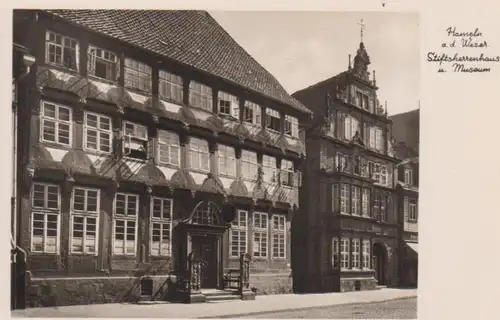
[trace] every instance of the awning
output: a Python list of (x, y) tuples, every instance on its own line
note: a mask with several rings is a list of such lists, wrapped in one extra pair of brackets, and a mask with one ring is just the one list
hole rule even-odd
[(414, 252), (418, 254), (418, 243), (408, 242), (405, 243), (414, 251)]

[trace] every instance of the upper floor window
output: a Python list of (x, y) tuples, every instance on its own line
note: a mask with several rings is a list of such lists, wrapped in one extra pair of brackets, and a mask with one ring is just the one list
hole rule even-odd
[(351, 192), (352, 200), (351, 211), (352, 215), (360, 215), (361, 207), (361, 191), (360, 187), (355, 186), (351, 186)]
[(283, 159), (281, 162), (281, 184), (284, 186), (290, 186), (290, 187), (294, 186), (294, 175), (293, 162), (288, 160)]
[(244, 178), (253, 180), (257, 178), (258, 166), (257, 154), (254, 152), (247, 150), (242, 150), (241, 159), (241, 163), (242, 177)]
[(355, 94), (357, 94), (357, 99), (358, 107), (362, 108), (366, 110), (368, 110), (369, 106), (369, 100), (368, 95), (365, 94), (359, 91)]
[(412, 170), (410, 169), (405, 169), (404, 174), (404, 182), (405, 184), (412, 185), (413, 183), (413, 179)]
[(60, 224), (60, 204), (61, 200), (60, 196), (59, 187), (55, 185), (39, 183), (34, 183), (33, 186), (32, 200), (31, 233), (31, 251), (33, 252), (57, 254), (59, 250)]
[(107, 153), (111, 152), (112, 133), (111, 118), (106, 116), (94, 113), (89, 112), (85, 112), (84, 125), (84, 136), (85, 144), (84, 142), (85, 149), (95, 151), (105, 152)]
[(218, 152), (219, 174), (231, 176), (236, 176), (236, 160), (235, 149), (232, 147), (224, 145), (218, 145)]
[(360, 129), (359, 125), (359, 121), (355, 118), (351, 116), (346, 116), (344, 120), (344, 138), (348, 140), (351, 140)]
[(263, 181), (270, 183), (275, 183), (277, 182), (276, 171), (277, 167), (276, 166), (276, 158), (270, 156), (264, 155), (263, 156), (262, 160), (263, 176)]
[(417, 206), (417, 201), (414, 199), (409, 199), (408, 204), (409, 202), (409, 220), (417, 221), (418, 217)]
[(113, 52), (96, 47), (92, 45), (89, 45), (88, 52), (88, 63), (87, 61), (88, 74), (97, 77), (107, 80), (112, 81), (116, 81), (118, 77), (119, 73), (119, 65), (117, 56)]
[(220, 114), (227, 115), (237, 119), (239, 119), (239, 101), (237, 97), (235, 96), (219, 90), (218, 95), (218, 110)]
[(279, 112), (273, 109), (267, 108), (266, 109), (266, 128), (274, 131), (279, 132), (281, 131), (281, 123), (280, 116)]
[(370, 216), (369, 212), (370, 194), (370, 190), (366, 188), (363, 188), (362, 191), (362, 215), (366, 217)]
[(129, 58), (125, 58), (125, 76), (124, 82), (126, 87), (143, 91), (147, 92), (151, 92), (152, 74), (152, 70), (151, 67), (141, 62)]
[(294, 137), (298, 137), (298, 119), (295, 117), (289, 115), (285, 115), (285, 132), (284, 130), (285, 135), (291, 136)]
[(71, 38), (51, 31), (46, 31), (46, 62), (52, 64), (67, 68), (74, 70), (78, 70), (79, 53), (78, 51), (79, 49), (77, 40)]
[(164, 198), (152, 197), (151, 202), (151, 219), (150, 223), (151, 231), (151, 255), (156, 256), (170, 256), (171, 252), (171, 231), (172, 227), (171, 223), (173, 206), (172, 205), (172, 199)]
[(371, 249), (371, 244), (370, 240), (363, 240), (362, 244), (363, 250), (362, 249), (363, 256), (363, 260), (362, 267), (365, 269), (369, 269), (370, 267), (371, 254), (370, 256)]
[(124, 156), (145, 160), (147, 158), (148, 138), (148, 134), (147, 129), (145, 126), (130, 122), (124, 122), (123, 127), (124, 125), (123, 133), (124, 137), (123, 150)]
[(348, 189), (350, 189), (348, 184), (340, 184), (340, 213), (345, 214), (349, 214), (350, 190)]
[(96, 189), (79, 187), (75, 187), (73, 193), (71, 219), (71, 234), (70, 232), (71, 250), (72, 253), (81, 253), (96, 254), (97, 243), (100, 194), (100, 190)]
[(259, 126), (261, 125), (261, 109), (260, 105), (257, 104), (247, 100), (244, 105), (243, 117), (243, 121), (249, 123)]
[(210, 171), (210, 161), (209, 146), (207, 141), (200, 139), (191, 137), (189, 144), (190, 164), (190, 168), (207, 172)]
[(198, 82), (194, 81), (190, 81), (189, 88), (190, 89), (189, 94), (189, 102), (191, 106), (198, 107), (210, 112), (214, 111), (213, 110), (212, 92), (212, 88)]
[(180, 164), (180, 148), (179, 135), (173, 132), (169, 131), (158, 130), (158, 153), (157, 158), (159, 163), (168, 165), (179, 166)]
[(71, 146), (72, 132), (72, 123), (71, 118), (72, 110), (68, 107), (53, 103), (42, 101), (41, 112), (41, 137), (42, 141), (51, 142), (67, 146)]
[(183, 81), (182, 77), (172, 73), (166, 71), (160, 70), (159, 73), (159, 98), (172, 101), (179, 103), (183, 103)]
[(254, 212), (253, 217), (253, 257), (267, 258), (268, 238), (268, 217), (267, 213), (259, 212)]

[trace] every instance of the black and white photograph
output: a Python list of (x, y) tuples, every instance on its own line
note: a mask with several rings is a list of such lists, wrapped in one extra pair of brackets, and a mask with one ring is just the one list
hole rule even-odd
[(420, 24), (418, 11), (241, 11), (165, 9), (13, 9), (11, 144), (11, 266), (11, 317), (148, 318), (242, 318), (417, 319), (419, 257)]

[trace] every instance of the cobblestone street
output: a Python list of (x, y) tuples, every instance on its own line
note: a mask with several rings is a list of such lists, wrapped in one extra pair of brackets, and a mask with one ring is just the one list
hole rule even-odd
[(297, 319), (302, 318), (359, 319), (417, 319), (417, 298), (407, 298), (395, 300), (373, 303), (352, 304), (346, 305), (339, 305), (327, 307), (320, 307), (312, 309), (291, 311), (284, 311), (268, 313), (263, 313), (245, 316), (240, 318), (280, 318)]

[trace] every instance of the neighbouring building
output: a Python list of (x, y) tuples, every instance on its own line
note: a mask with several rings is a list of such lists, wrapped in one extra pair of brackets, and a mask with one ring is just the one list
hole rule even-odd
[(293, 228), (292, 249), (302, 262), (293, 263), (294, 287), (301, 292), (320, 292), (366, 290), (398, 283), (398, 235), (397, 206), (393, 175), (397, 161), (392, 152), (391, 137), (392, 122), (387, 115), (387, 106), (383, 107), (377, 98), (377, 85), (374, 71), (372, 77), (368, 69), (370, 58), (362, 41), (351, 65), (350, 55), (348, 70), (297, 92), (292, 95), (314, 112), (315, 116), (306, 132), (307, 157), (305, 162), (303, 182), (300, 192), (301, 213), (300, 220)]
[(278, 81), (247, 53), (206, 11), (107, 10), (15, 10), (14, 15), (14, 40), (32, 52), (38, 62), (24, 81), (30, 88), (18, 106), (22, 134), (18, 138), (19, 191), (17, 195), (17, 244), (28, 253), (27, 268), (30, 274), (28, 301), (31, 306), (40, 306), (131, 301), (139, 299), (180, 299), (187, 302), (204, 301), (209, 298), (206, 289), (231, 290), (239, 298), (251, 298), (254, 286), (258, 293), (291, 291), (291, 219), (299, 210), (298, 189), (301, 183), (300, 164), (305, 156), (304, 133), (298, 126), (311, 118), (311, 111), (285, 91)]

